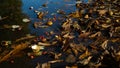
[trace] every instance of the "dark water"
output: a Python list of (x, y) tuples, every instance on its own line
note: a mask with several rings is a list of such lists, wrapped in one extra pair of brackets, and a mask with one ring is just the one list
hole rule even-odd
[[(55, 14), (56, 17), (61, 17), (61, 15), (59, 14), (57, 14), (57, 10), (62, 10), (67, 14), (72, 12), (75, 11), (76, 7), (75, 6), (75, 0), (58, 0), (60, 1), (56, 0), (32, 0), (26, 1), (28, 0), (22, 0), (23, 4), (22, 9), (23, 13), (27, 14), (29, 16), (32, 21), (30, 25), (29, 26), (31, 33), (38, 35), (42, 35), (44, 32), (49, 31), (47, 32), (52, 31), (57, 31), (56, 28), (60, 25), (58, 24), (62, 22), (60, 21), (55, 21), (52, 27), (44, 28), (42, 28), (34, 29), (33, 24), (34, 22), (38, 22), (42, 21), (42, 23), (45, 23), (45, 21), (43, 21), (37, 18), (37, 16), (35, 12), (33, 11), (35, 10), (40, 11), (41, 13), (41, 11), (45, 12), (49, 12), (48, 13), (45, 17), (44, 19), (51, 18), (55, 17), (54, 16), (50, 14)], [(28, 9), (32, 6), (33, 8), (34, 6), (33, 10)], [(44, 4), (48, 5), (45, 7), (41, 6)]]
[[(58, 20), (52, 23), (55, 23), (51, 26), (53, 27), (43, 28), (34, 29), (33, 24), (34, 22), (38, 22), (42, 21), (42, 23), (43, 23), (47, 22), (39, 19), (38, 20), (36, 13), (34, 11), (36, 10), (40, 12), (48, 12), (48, 13), (44, 18), (44, 19), (53, 18), (55, 16), (58, 18), (60, 18), (63, 16), (59, 14), (58, 15), (57, 11), (60, 10), (64, 11), (66, 15), (72, 12), (76, 11), (76, 5), (75, 7), (76, 3), (76, 0), (28, 0), (30, 1), (26, 0), (22, 0), (22, 9), (23, 13), (25, 13), (31, 20), (31, 22), (29, 26), (30, 32), (30, 33), (38, 35), (40, 35), (44, 34), (44, 32), (48, 31), (46, 32), (53, 31), (58, 31), (57, 28), (58, 28), (60, 23), (64, 21), (58, 21)], [(89, 1), (87, 0), (80, 0), (84, 3), (86, 3)], [(29, 9), (32, 5), (33, 9), (31, 10)], [(46, 7), (41, 6), (44, 4), (46, 4)], [(53, 13), (54, 15), (52, 15)]]
[[(67, 15), (68, 14), (75, 11), (76, 9), (75, 4), (76, 0), (58, 0), (60, 1), (56, 0), (28, 0), (30, 1), (26, 0), (7, 0), (3, 1), (1, 0), (0, 3), (0, 15), (2, 18), (7, 17), (6, 19), (2, 20), (0, 20), (0, 41), (5, 40), (14, 40), (23, 36), (27, 33), (29, 33), (37, 35), (37, 36), (40, 35), (44, 34), (44, 32), (49, 31), (47, 32), (52, 31), (57, 31), (55, 32), (59, 31), (57, 29), (62, 21), (55, 21), (53, 25), (51, 27), (45, 28), (40, 28), (36, 29), (33, 27), (33, 23), (36, 22), (40, 22), (41, 20), (43, 24), (44, 23), (47, 22), (39, 19), (38, 20), (36, 13), (34, 11), (36, 10), (40, 12), (42, 11), (44, 12), (48, 12), (48, 13), (44, 18), (44, 19), (53, 18), (55, 16), (61, 18), (62, 18), (62, 15), (58, 14), (57, 11), (60, 10), (64, 11)], [(15, 25), (21, 25), (23, 26), (23, 30), (21, 31), (13, 31), (10, 29), (4, 29), (4, 25), (10, 25), (8, 26)], [(28, 17), (31, 21), (29, 25), (28, 27), (28, 23), (26, 23), (22, 22), (22, 19)], [(33, 10), (28, 9), (32, 6), (34, 7)], [(44, 4), (48, 5), (45, 7), (41, 6)], [(87, 2), (87, 0), (82, 0), (85, 2)], [(51, 15), (54, 14), (56, 15)]]
[[(22, 1), (20, 0), (0, 0), (0, 15), (2, 19), (0, 19), (0, 41), (7, 40), (11, 40), (9, 41), (13, 40), (12, 41), (23, 36), (27, 33), (29, 32), (27, 25), (29, 24), (22, 22), (22, 19), (26, 17), (25, 14), (24, 15), (21, 9), (22, 9)], [(11, 28), (7, 28), (3, 27), (6, 25), (10, 26), (13, 25), (20, 25), (24, 28), (20, 31), (12, 31), (12, 29)]]
[[(35, 22), (39, 22), (42, 21), (43, 23), (47, 22), (39, 19), (38, 20), (36, 13), (35, 14), (34, 10), (40, 11), (47, 12), (49, 13), (43, 18), (45, 19), (49, 18), (53, 18), (54, 16), (51, 14), (55, 14), (56, 17), (60, 17), (60, 19), (63, 15), (57, 13), (58, 10), (62, 10), (67, 14), (68, 14), (75, 11), (76, 9), (75, 4), (76, 0), (0, 0), (0, 16), (4, 17), (8, 16), (9, 17), (3, 20), (0, 20), (0, 41), (5, 40), (14, 40), (25, 35), (27, 33), (29, 33), (37, 35), (37, 36), (40, 35), (44, 34), (44, 32), (49, 31), (47, 32), (52, 31), (57, 31), (55, 32), (59, 31), (56, 29), (60, 26), (58, 25), (63, 21), (55, 21), (53, 25), (47, 28), (39, 28), (35, 29), (33, 26), (34, 21)], [(30, 66), (33, 65), (28, 61), (27, 63), (26, 57), (23, 57), (23, 59), (17, 59), (15, 63), (13, 64), (9, 63), (11, 62), (6, 62), (0, 65), (0, 68), (2, 67), (7, 68), (11, 67), (16, 68), (34, 68)], [(21, 31), (11, 31), (11, 29), (4, 29), (3, 26), (7, 24), (8, 25), (15, 25), (13, 24), (21, 25), (23, 26), (23, 30)], [(27, 22), (27, 24), (22, 22), (22, 19), (27, 17), (32, 21), (28, 24)], [(33, 10), (28, 9), (32, 6), (33, 6)], [(48, 5), (45, 7), (41, 6), (44, 4)], [(34, 60), (41, 61), (39, 60), (41, 58), (39, 58), (37, 59)], [(85, 2), (87, 2), (87, 0), (82, 0)], [(27, 64), (31, 64), (32, 65), (27, 65)], [(35, 61), (33, 62), (37, 63)], [(26, 63), (23, 63), (24, 62)]]

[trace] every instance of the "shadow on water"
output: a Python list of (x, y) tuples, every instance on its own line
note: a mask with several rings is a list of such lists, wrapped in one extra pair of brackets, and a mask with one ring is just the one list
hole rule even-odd
[[(25, 35), (25, 34), (29, 32), (28, 30), (27, 23), (23, 23), (22, 20), (24, 17), (25, 19), (25, 15), (22, 13), (21, 8), (22, 4), (21, 0), (0, 0), (0, 18), (1, 16), (0, 23), (0, 41), (5, 40), (11, 40), (9, 41), (14, 40), (20, 37)], [(6, 26), (6, 25), (11, 27), (13, 25), (19, 25), (23, 27), (24, 28), (20, 31), (12, 31), (12, 29), (3, 27)]]

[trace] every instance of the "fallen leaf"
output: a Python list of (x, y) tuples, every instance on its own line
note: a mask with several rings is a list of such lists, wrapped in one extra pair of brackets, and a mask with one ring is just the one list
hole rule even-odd
[(80, 58), (78, 59), (83, 59), (91, 54), (88, 50), (88, 48), (85, 52), (86, 53), (84, 53), (78, 57)]

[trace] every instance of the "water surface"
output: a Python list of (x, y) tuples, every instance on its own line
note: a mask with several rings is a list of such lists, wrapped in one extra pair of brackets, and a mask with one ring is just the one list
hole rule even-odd
[[(34, 11), (36, 10), (40, 12), (48, 12), (48, 14), (44, 17), (47, 18), (52, 18), (55, 16), (51, 14), (55, 14), (56, 17), (62, 17), (60, 16), (62, 15), (58, 14), (57, 13), (58, 10), (62, 10), (67, 14), (68, 14), (75, 11), (76, 7), (75, 6), (75, 0), (58, 0), (60, 1), (56, 0), (28, 0), (30, 1), (26, 0), (22, 0), (23, 5), (22, 8), (23, 13), (24, 13), (30, 18), (32, 22), (30, 23), (29, 28), (32, 34), (41, 35), (45, 33), (43, 32), (49, 31), (47, 32), (52, 31), (59, 31), (55, 29), (58, 28), (59, 24), (60, 23), (63, 21), (55, 21), (53, 25), (53, 26), (46, 28), (40, 28), (36, 29), (33, 27), (33, 23), (36, 22), (42, 21), (44, 23), (46, 22), (39, 19), (37, 17), (36, 13)], [(44, 4), (48, 5), (45, 7), (41, 6)], [(28, 9), (31, 7), (33, 7), (33, 10)]]

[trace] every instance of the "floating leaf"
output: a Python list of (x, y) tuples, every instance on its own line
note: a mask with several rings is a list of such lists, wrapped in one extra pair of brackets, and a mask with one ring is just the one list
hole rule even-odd
[(47, 24), (48, 26), (52, 26), (53, 24), (53, 22), (52, 21), (48, 21)]
[(44, 15), (44, 13), (42, 12), (38, 12), (37, 15), (39, 16), (36, 16), (40, 19), (42, 19)]
[(25, 18), (21, 21), (26, 22), (30, 22), (30, 19)]

